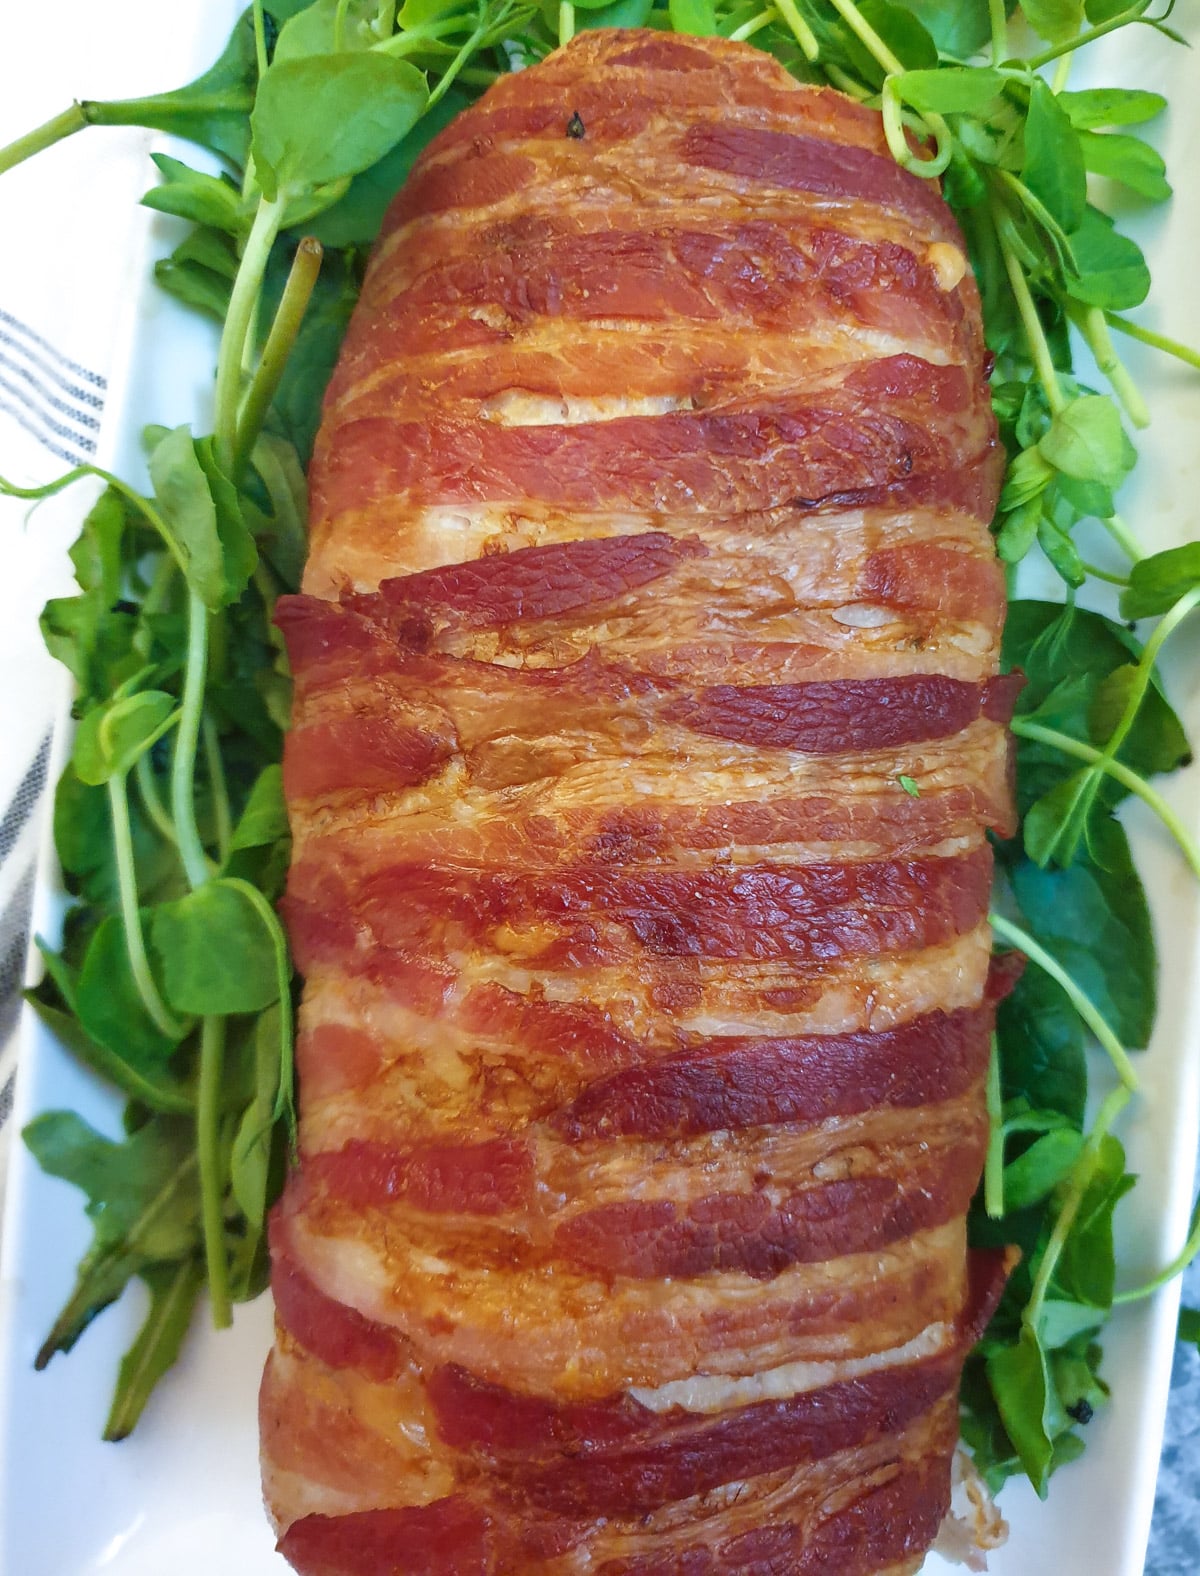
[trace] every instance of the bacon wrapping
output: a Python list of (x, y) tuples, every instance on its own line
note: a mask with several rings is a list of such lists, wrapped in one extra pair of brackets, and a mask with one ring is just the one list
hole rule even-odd
[(271, 1225), (278, 1335), (260, 1395), (265, 1493), (284, 1556), (302, 1576), (893, 1576), (917, 1570), (948, 1508), (960, 1368), (1003, 1286), (1004, 1262), (967, 1253), (964, 1218), (986, 1150), (985, 1087), (994, 1008), (1006, 980), (990, 959), (988, 830), (1013, 831), (1008, 723), (1017, 682), (997, 674), (1005, 588), (988, 533), (1003, 464), (985, 384), (978, 296), (958, 230), (935, 188), (890, 160), (877, 114), (830, 91), (797, 85), (769, 56), (730, 41), (614, 30), (585, 32), (542, 64), (501, 80), (429, 145), (390, 212), (330, 390), (312, 471), (312, 550), (302, 594), (279, 603), (297, 688), (284, 772), (296, 845), (285, 913), (306, 986), (300, 1020), (301, 1156)]

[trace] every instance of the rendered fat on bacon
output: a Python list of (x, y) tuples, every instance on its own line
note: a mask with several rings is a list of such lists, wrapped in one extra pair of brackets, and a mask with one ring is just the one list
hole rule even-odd
[(985, 383), (979, 305), (960, 234), (934, 186), (892, 162), (875, 112), (794, 80), (749, 45), (620, 30), (586, 32), (541, 64), (502, 80), (430, 144), (389, 214), (330, 390), (312, 472), (313, 533), (303, 593), (279, 606), (297, 686), (284, 772), (296, 844), (285, 912), (306, 985), (300, 1023), (301, 1155), (271, 1226), (278, 1333), (260, 1399), (266, 1496), (284, 1555), (303, 1576), (893, 1576), (917, 1570), (948, 1509), (961, 1363), (1000, 1293), (1004, 1263), (967, 1253), (964, 1218), (986, 1150), (985, 1082), (995, 1003), (1006, 982), (990, 959), (988, 829), (1012, 833), (1008, 722), (1015, 686), (997, 673), (1005, 590), (988, 535), (1002, 464)]

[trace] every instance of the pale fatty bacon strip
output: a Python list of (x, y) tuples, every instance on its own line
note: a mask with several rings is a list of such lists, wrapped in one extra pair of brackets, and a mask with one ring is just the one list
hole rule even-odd
[(989, 831), (1013, 831), (1007, 726), (1018, 682), (997, 673), (1004, 593), (988, 530), (1003, 465), (985, 384), (978, 296), (955, 223), (935, 189), (890, 160), (877, 114), (830, 91), (798, 85), (766, 54), (726, 40), (595, 30), (496, 86), (430, 143), (388, 216), (330, 391), (312, 470), (312, 552), (302, 593), (279, 606), (297, 683), (284, 771), (297, 849), (284, 911), (307, 983), (300, 1021), (301, 1157), (271, 1226), (278, 1336), (261, 1397), (264, 1484), (283, 1554), (303, 1576), (912, 1576), (949, 1509), (960, 1365), (1000, 1295), (1005, 1261), (967, 1253), (964, 1214), (983, 1160), (988, 1037), (1012, 968), (988, 963)]

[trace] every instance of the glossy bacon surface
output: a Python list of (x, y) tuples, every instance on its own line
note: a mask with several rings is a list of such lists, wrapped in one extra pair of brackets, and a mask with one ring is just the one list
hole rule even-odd
[(599, 30), (497, 85), (431, 143), (390, 212), (331, 388), (314, 463), (312, 553), (302, 594), (279, 604), (297, 687), (284, 771), (296, 843), (285, 913), (306, 987), (300, 1022), (301, 1158), (271, 1227), (278, 1336), (261, 1391), (264, 1481), (283, 1554), (305, 1576), (910, 1576), (947, 1511), (959, 1367), (1000, 1292), (1004, 1264), (967, 1256), (963, 1221), (987, 1140), (984, 1093), (994, 1003), (1006, 981), (988, 958), (989, 829), (1012, 830), (1007, 724), (1016, 684), (996, 673), (1005, 590), (987, 532), (1002, 468), (985, 383), (978, 299), (955, 224), (933, 186), (894, 165), (874, 113), (829, 91), (805, 88), (749, 45)]

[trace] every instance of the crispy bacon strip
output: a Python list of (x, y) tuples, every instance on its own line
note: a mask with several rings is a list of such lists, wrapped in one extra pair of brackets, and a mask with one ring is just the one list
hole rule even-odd
[(297, 695), (284, 766), (296, 850), (283, 909), (306, 984), (300, 1031), (301, 1160), (271, 1225), (278, 1339), (261, 1388), (264, 1486), (284, 1556), (310, 1576), (913, 1576), (948, 1507), (960, 1366), (999, 1298), (1007, 1262), (967, 1256), (964, 1220), (986, 1147), (985, 1079), (995, 1007), (1015, 975), (1009, 959), (989, 966), (990, 831), (1013, 831), (1009, 722), (1021, 678), (997, 673), (1005, 587), (988, 531), (1003, 463), (986, 389), (979, 305), (961, 238), (934, 185), (896, 167), (874, 111), (794, 80), (751, 46), (650, 32), (589, 30), (538, 66), (505, 78), (429, 144), (389, 214), (331, 387), (312, 469), (312, 553), (302, 593), (278, 604)]

